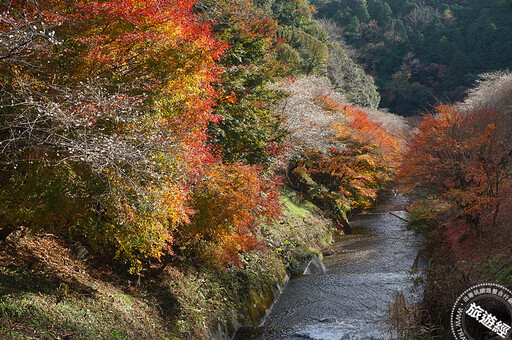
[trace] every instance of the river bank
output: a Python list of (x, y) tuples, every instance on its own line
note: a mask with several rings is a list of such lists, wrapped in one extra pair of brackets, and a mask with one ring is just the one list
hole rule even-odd
[(317, 208), (288, 190), (282, 194), (283, 216), (275, 225), (261, 228), (261, 237), (267, 247), (247, 254), (242, 267), (231, 267), (225, 270), (195, 266), (186, 258), (177, 258), (158, 276), (132, 276), (113, 270), (111, 266), (104, 264), (83, 246), (70, 244), (65, 239), (53, 234), (35, 234), (21, 230), (10, 236), (8, 240), (0, 245), (0, 338), (15, 339), (37, 338), (44, 339), (213, 339), (229, 339), (240, 326), (256, 326), (288, 279), (287, 273), (297, 272), (301, 264), (316, 256), (321, 256), (320, 250), (331, 244), (333, 229), (329, 220), (325, 219)]
[(510, 244), (503, 236), (504, 229), (491, 230), (479, 236), (476, 232), (462, 223), (461, 219), (436, 205), (435, 212), (431, 210), (426, 215), (425, 210), (432, 208), (424, 201), (415, 205), (410, 216), (409, 227), (424, 234), (426, 244), (424, 255), (430, 258), (429, 267), (424, 274), (424, 296), (422, 300), (410, 309), (414, 310), (414, 316), (409, 319), (403, 330), (414, 335), (416, 339), (453, 339), (450, 317), (455, 301), (466, 289), (477, 284), (486, 283), (495, 283), (510, 289), (512, 288), (512, 255), (510, 251)]
[(329, 249), (329, 255), (323, 259), (328, 272), (323, 275), (306, 275), (292, 278), (259, 327), (241, 331), (235, 339), (322, 339), (389, 339), (391, 335), (388, 310), (396, 292), (400, 291), (410, 300), (419, 301), (422, 292), (411, 283), (411, 268), (417, 255), (423, 244), (422, 239), (412, 231), (405, 229), (407, 213), (404, 209), (406, 202), (402, 196), (392, 196), (374, 209), (366, 213), (357, 214), (350, 221), (353, 231), (350, 235), (336, 235), (334, 244)]

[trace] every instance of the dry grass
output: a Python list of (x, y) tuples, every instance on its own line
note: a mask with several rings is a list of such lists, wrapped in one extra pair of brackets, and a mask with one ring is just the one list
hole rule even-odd
[(388, 318), (390, 339), (399, 339), (403, 340), (424, 338), (428, 333), (421, 325), (421, 313), (419, 306), (407, 300), (402, 292), (400, 291), (395, 293), (394, 300), (389, 306), (388, 311)]
[[(127, 282), (120, 285), (122, 278), (102, 269), (94, 269), (76, 258), (63, 241), (50, 236), (41, 237), (17, 233), (0, 245), (0, 338), (29, 339), (173, 339), (173, 335), (165, 328), (166, 322), (159, 313), (155, 305), (150, 305), (141, 298), (143, 294)], [(101, 276), (110, 277), (110, 282), (100, 279)]]

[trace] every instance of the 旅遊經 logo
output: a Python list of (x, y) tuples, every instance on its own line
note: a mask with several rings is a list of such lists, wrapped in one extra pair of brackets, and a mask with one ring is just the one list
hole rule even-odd
[(509, 339), (512, 332), (512, 292), (508, 289), (500, 285), (488, 283), (482, 283), (474, 286), (466, 290), (457, 300), (452, 310), (451, 317), (451, 325), (453, 334), (455, 339), (462, 340), (504, 339)]

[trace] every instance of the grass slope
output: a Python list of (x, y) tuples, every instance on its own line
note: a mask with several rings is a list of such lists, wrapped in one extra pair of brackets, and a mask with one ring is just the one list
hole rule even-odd
[[(233, 330), (236, 324), (251, 324), (269, 303), (269, 286), (284, 275), (297, 269), (301, 261), (321, 254), (320, 250), (332, 242), (332, 224), (322, 216), (319, 210), (292, 191), (285, 190), (282, 197), (283, 207), (283, 218), (272, 225), (262, 226), (259, 236), (266, 246), (245, 255), (243, 268), (234, 267), (224, 270), (204, 267), (188, 258), (177, 258), (159, 277), (147, 277), (140, 281), (123, 273), (114, 271), (112, 267), (104, 264), (81, 247), (55, 235), (32, 235), (19, 231), (0, 244), (0, 339), (205, 339), (211, 336), (210, 330), (223, 323)], [(259, 304), (259, 310), (249, 310), (248, 305)]]

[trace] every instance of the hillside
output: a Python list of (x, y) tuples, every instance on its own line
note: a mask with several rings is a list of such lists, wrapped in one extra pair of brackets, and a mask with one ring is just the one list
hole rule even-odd
[(105, 259), (91, 252), (82, 244), (54, 234), (33, 234), (25, 229), (16, 232), (0, 245), (0, 339), (206, 339), (214, 336), (218, 339), (232, 335), (235, 325), (255, 325), (273, 299), (271, 286), (283, 280), (286, 273), (295, 273), (299, 264), (315, 255), (321, 255), (320, 250), (331, 242), (332, 235), (331, 222), (320, 216), (318, 209), (289, 190), (283, 196), (283, 216), (275, 225), (262, 229), (260, 237), (271, 249), (260, 249), (244, 256), (244, 267), (232, 267), (223, 270), (194, 263), (187, 257), (177, 255), (161, 274), (157, 273), (162, 264), (154, 263), (152, 272), (147, 271), (139, 275), (130, 275), (116, 264), (105, 263)]
[(382, 100), (381, 105), (398, 114), (408, 116), (430, 109), (441, 102), (454, 102), (463, 100), (466, 90), (474, 86), (479, 74), (490, 71), (509, 69), (512, 65), (509, 55), (512, 51), (512, 44), (509, 38), (512, 33), (512, 3), (508, 1), (424, 1), (394, 0), (390, 1), (372, 0), (344, 0), (340, 1), (316, 0), (311, 2), (318, 8), (317, 18), (328, 18), (343, 29), (344, 40), (357, 51), (355, 59), (360, 62), (368, 73), (375, 77)]
[[(334, 230), (346, 228), (349, 213), (370, 207), (394, 175), (407, 126), (399, 117), (376, 109), (380, 100), (372, 77), (353, 61), (335, 29), (312, 18), (315, 10), (306, 1), (120, 1), (116, 0), (88, 1), (39, 0), (1, 3), (0, 25), (0, 336), (11, 338), (124, 339), (227, 338), (240, 326), (257, 324), (287, 278), (331, 243)], [(311, 128), (325, 132), (315, 136), (316, 144), (301, 132)]]
[[(83, 0), (23, 0), (0, 2), (0, 337), (18, 339), (228, 339), (241, 327), (256, 326), (290, 277), (300, 273), (301, 265), (320, 260), (336, 234), (351, 233), (350, 216), (370, 209), (393, 184), (411, 197), (409, 227), (424, 235), (431, 260), (423, 303), (413, 306), (397, 295), (397, 300), (411, 312), (404, 320), (409, 335), (447, 337), (450, 332), (444, 319), (455, 296), (470, 283), (488, 280), (510, 285), (512, 124), (511, 119), (511, 74), (500, 70), (510, 66), (512, 2), (494, 1), (266, 0)], [(447, 102), (421, 117), (405, 118), (439, 103)]]
[(495, 72), (483, 75), (464, 101), (451, 106), (445, 105), (438, 107), (436, 112), (423, 117), (417, 132), (410, 141), (399, 176), (404, 189), (410, 192), (415, 201), (410, 210), (409, 227), (424, 235), (426, 242), (426, 255), (430, 258), (429, 267), (426, 271), (425, 294), (423, 301), (417, 306), (415, 320), (411, 322), (414, 335), (451, 339), (450, 315), (455, 300), (465, 289), (479, 283), (495, 283), (511, 288), (512, 284), (511, 248), (512, 242), (512, 202), (511, 198), (512, 182), (511, 174), (512, 162), (512, 108), (511, 104), (512, 76), (511, 72)]

